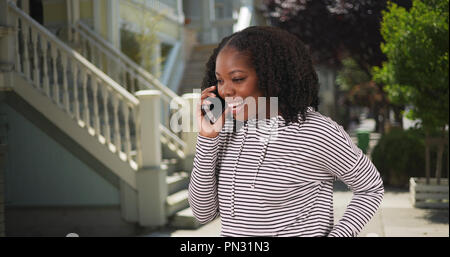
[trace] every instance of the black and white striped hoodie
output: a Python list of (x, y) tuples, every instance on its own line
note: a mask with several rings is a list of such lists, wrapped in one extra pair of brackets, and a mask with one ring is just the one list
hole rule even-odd
[[(250, 119), (234, 129), (232, 120), (227, 120), (224, 127), (217, 137), (211, 138), (198, 135), (194, 160), (189, 187), (189, 202), (195, 217), (202, 223), (210, 222), (220, 215), (222, 227), (221, 236), (340, 236), (356, 236), (374, 215), (382, 201), (384, 189), (380, 175), (376, 168), (363, 152), (355, 145), (342, 127), (329, 118), (309, 108), (306, 117), (306, 121), (287, 125), (282, 116), (278, 115), (259, 123), (254, 119)], [(335, 225), (333, 214), (333, 183), (334, 179), (340, 179), (352, 190), (353, 196), (342, 218)]]

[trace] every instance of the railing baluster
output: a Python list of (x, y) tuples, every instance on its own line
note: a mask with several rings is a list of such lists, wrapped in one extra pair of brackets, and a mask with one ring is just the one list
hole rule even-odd
[(99, 114), (98, 95), (98, 83), (94, 76), (91, 76), (91, 80), (93, 93), (94, 107), (94, 127), (95, 133), (98, 137), (100, 134), (100, 119)]
[(82, 84), (83, 96), (83, 108), (84, 120), (86, 128), (89, 128), (90, 126), (90, 117), (89, 102), (87, 90), (87, 73), (85, 72), (83, 72), (83, 80)]
[(51, 44), (51, 51), (53, 70), (53, 95), (54, 93), (53, 97), (55, 102), (58, 106), (60, 106), (60, 102), (59, 89), (58, 81), (57, 64), (57, 59), (58, 57), (57, 50), (54, 44)]
[(104, 120), (105, 132), (104, 130), (106, 143), (109, 147), (110, 142), (111, 144), (110, 131), (109, 117), (108, 110), (108, 97), (109, 91), (108, 93), (108, 88), (102, 86), (103, 91), (103, 95), (104, 114)]
[(98, 60), (98, 64), (97, 66), (102, 70), (104, 70), (103, 59), (101, 49), (102, 48), (96, 47), (96, 51)]
[[(66, 112), (72, 118), (76, 117), (77, 122), (84, 120), (90, 135), (96, 135), (100, 140), (104, 135), (106, 144), (111, 151), (115, 148), (120, 158), (132, 161), (134, 157), (133, 147), (137, 148), (136, 158), (141, 160), (139, 137), (138, 133), (135, 141), (134, 132), (140, 129), (138, 113), (139, 103), (138, 99), (121, 88), (119, 84), (95, 69), (91, 69), (90, 64), (76, 54), (60, 40), (29, 17), (14, 5), (10, 3), (9, 7), (15, 15), (16, 41), (15, 60), (16, 58), (16, 71), (24, 74), (27, 80), (39, 90), (43, 90), (50, 100), (54, 100), (57, 106)], [(96, 44), (92, 47), (82, 36), (78, 42), (81, 52), (89, 53), (99, 66), (108, 65), (108, 61), (115, 56)], [(135, 92), (136, 71), (125, 67), (124, 71), (129, 72), (124, 83)], [(115, 62), (108, 69), (115, 74), (121, 74), (121, 66), (115, 66)], [(104, 122), (104, 129), (100, 123), (104, 118)], [(91, 126), (90, 119), (93, 119), (93, 130)], [(119, 64), (121, 59), (113, 59)], [(114, 135), (112, 131), (112, 126), (114, 126)], [(135, 170), (134, 163), (130, 163)]]
[(80, 38), (81, 46), (81, 51), (84, 57), (89, 60), (88, 55), (87, 47), (87, 43), (86, 40), (81, 40)]
[(48, 43), (46, 39), (42, 37), (41, 38), (41, 45), (43, 53), (43, 76), (44, 90), (47, 96), (50, 97), (50, 86), (48, 70)]
[(90, 43), (88, 39), (87, 43), (88, 41), (88, 46), (90, 50), (90, 57), (89, 61), (98, 67), (97, 63), (96, 56), (94, 53), (94, 47), (92, 43), (91, 45), (91, 41)]
[(140, 109), (139, 111), (140, 106), (136, 106), (133, 110), (133, 118), (135, 126), (135, 142), (136, 150), (135, 148), (136, 154), (136, 159), (135, 159), (139, 169), (140, 168), (142, 167), (142, 155), (140, 138), (141, 130), (141, 126), (139, 116)]
[[(15, 48), (16, 56), (16, 71), (20, 73), (20, 72), (24, 72), (22, 70), (21, 63), (20, 48), (20, 43), (19, 41), (21, 37), (19, 36), (22, 34), (23, 34), (20, 28), (19, 27), (19, 20), (18, 16), (15, 20), (16, 38), (16, 50)], [(23, 21), (22, 24), (21, 28), (23, 29)], [(22, 37), (23, 39), (23, 36)]]
[(29, 49), (29, 44), (28, 40), (29, 38), (29, 28), (27, 24), (23, 22), (23, 24), (22, 22), (24, 34), (23, 32), (24, 42), (24, 61), (23, 59), (24, 67), (24, 72), (27, 79), (30, 79), (30, 68)]
[(125, 88), (127, 88), (127, 73), (126, 68), (124, 64), (121, 64), (120, 67), (121, 79), (120, 84)]
[(128, 160), (131, 160), (131, 144), (130, 135), (129, 116), (129, 105), (124, 103), (122, 106), (123, 107), (123, 111), (125, 124), (125, 143), (124, 148), (125, 146), (125, 152)]
[(114, 94), (113, 96), (113, 100), (114, 120), (114, 143), (116, 147), (117, 153), (120, 153), (121, 149), (121, 136), (120, 131), (119, 112), (119, 99), (118, 95)]
[(33, 78), (36, 88), (41, 89), (40, 80), (40, 79), (39, 58), (37, 50), (38, 42), (38, 37), (36, 29), (32, 28), (31, 27), (31, 31), (32, 39), (31, 37), (33, 49)]
[(161, 120), (165, 127), (170, 128), (169, 124), (167, 123), (169, 123), (167, 118), (168, 116), (168, 106), (164, 100), (161, 101), (162, 105), (163, 115), (162, 114)]
[[(74, 63), (72, 66), (73, 80), (73, 87), (74, 103), (73, 101), (74, 107), (74, 111), (77, 122), (80, 120), (80, 112), (78, 94), (78, 65)], [(82, 74), (83, 76), (83, 72), (81, 71)]]
[[(141, 67), (133, 62), (133, 61), (116, 49), (109, 43), (104, 40), (88, 27), (81, 22), (79, 22), (76, 28), (81, 38), (88, 41), (91, 51), (91, 55), (96, 59), (90, 61), (93, 63), (100, 69), (106, 65), (104, 71), (117, 82), (128, 91), (132, 93), (142, 89), (154, 89), (161, 90), (162, 94), (162, 98), (168, 99), (168, 102), (175, 97), (177, 97), (171, 90), (165, 87), (155, 78)], [(169, 128), (170, 120), (168, 117), (170, 113), (167, 108), (161, 111), (163, 118), (162, 123)], [(155, 7), (159, 4), (161, 8), (167, 6), (154, 1), (149, 1), (144, 4)], [(177, 136), (174, 132), (173, 136)]]
[(116, 81), (118, 81), (117, 78), (117, 74), (115, 65), (116, 63), (116, 62), (112, 60), (114, 59), (108, 59), (107, 64), (108, 64), (107, 67), (107, 74)]
[(129, 74), (130, 76), (130, 92), (132, 93), (136, 92), (136, 75), (134, 71), (130, 70)]
[(67, 66), (68, 64), (67, 55), (63, 53), (62, 56), (62, 65), (63, 89), (63, 101), (64, 107), (68, 114), (71, 114), (70, 109), (70, 103), (68, 86), (67, 71), (68, 73)]
[(142, 86), (141, 85), (140, 77), (136, 76), (136, 83), (135, 81), (136, 85), (135, 83), (136, 91), (142, 90), (141, 89), (144, 87)]

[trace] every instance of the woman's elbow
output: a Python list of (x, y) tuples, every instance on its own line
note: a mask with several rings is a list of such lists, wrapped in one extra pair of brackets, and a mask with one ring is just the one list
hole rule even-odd
[(200, 224), (206, 224), (214, 220), (217, 216), (217, 211), (209, 211), (204, 213), (197, 210), (193, 210), (195, 209), (191, 207), (193, 214), (193, 215)]

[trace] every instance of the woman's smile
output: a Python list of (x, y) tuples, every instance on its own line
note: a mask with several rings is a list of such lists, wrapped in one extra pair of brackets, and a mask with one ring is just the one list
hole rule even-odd
[(244, 102), (240, 102), (242, 103), (235, 105), (231, 107), (232, 109), (232, 113), (233, 115), (237, 115), (243, 108), (245, 106)]

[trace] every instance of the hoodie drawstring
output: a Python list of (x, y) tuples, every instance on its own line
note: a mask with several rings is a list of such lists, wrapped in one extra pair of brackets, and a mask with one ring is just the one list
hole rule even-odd
[(248, 124), (246, 121), (244, 124), (244, 129), (245, 129), (244, 133), (244, 137), (241, 143), (240, 149), (238, 153), (238, 156), (236, 160), (232, 174), (232, 186), (231, 205), (231, 216), (234, 217), (235, 215), (234, 211), (235, 193), (235, 182), (236, 170), (240, 155), (242, 151), (243, 145), (246, 139), (248, 128)]
[[(231, 203), (231, 216), (234, 217), (235, 215), (234, 205), (235, 201), (235, 183), (236, 171), (237, 167), (243, 147), (245, 141), (248, 133), (248, 121), (244, 122), (244, 137), (243, 137), (236, 161), (233, 169), (232, 176), (232, 182)], [(268, 145), (272, 134), (271, 132), (273, 128), (273, 126), (277, 123), (277, 119), (275, 119), (275, 122), (272, 126), (269, 132), (269, 136), (267, 140), (264, 144), (263, 150), (261, 153), (256, 171), (251, 187), (253, 189), (255, 188), (255, 184), (257, 176), (258, 176), (259, 170), (263, 160), (265, 157), (267, 150)]]

